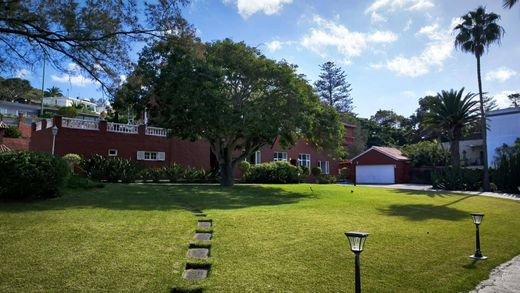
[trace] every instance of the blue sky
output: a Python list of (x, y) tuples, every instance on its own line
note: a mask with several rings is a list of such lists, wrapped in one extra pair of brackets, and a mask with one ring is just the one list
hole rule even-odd
[[(299, 66), (299, 70), (307, 76), (310, 82), (314, 82), (319, 74), (319, 65), (327, 61), (333, 61), (344, 69), (353, 88), (354, 111), (362, 117), (369, 117), (380, 109), (389, 109), (408, 117), (418, 107), (418, 98), (446, 89), (466, 87), (468, 91), (477, 92), (476, 61), (472, 55), (460, 52), (453, 47), (454, 34), (451, 30), (460, 16), (480, 5), (502, 16), (500, 23), (506, 32), (500, 46), (493, 46), (483, 58), (482, 63), (484, 90), (496, 98), (501, 108), (508, 105), (507, 94), (520, 91), (520, 5), (510, 10), (503, 9), (499, 0), (480, 1), (472, 0), (396, 0), (342, 1), (254, 0), (193, 0), (190, 6), (184, 9), (184, 16), (197, 28), (199, 36), (205, 41), (229, 38), (256, 46), (269, 57), (277, 60), (284, 59)], [(46, 88), (54, 85), (73, 96), (101, 98), (102, 94), (91, 81), (80, 73), (69, 77), (49, 69), (46, 78)], [(21, 72), (37, 87), (41, 87), (41, 68)]]

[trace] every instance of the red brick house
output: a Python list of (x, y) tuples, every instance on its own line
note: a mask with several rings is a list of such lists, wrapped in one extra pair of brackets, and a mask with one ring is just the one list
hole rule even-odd
[[(186, 166), (201, 168), (208, 170), (218, 167), (215, 157), (211, 153), (209, 144), (205, 141), (188, 141), (168, 136), (167, 129), (138, 125), (132, 125), (100, 121), (56, 117), (34, 124), (30, 144), (30, 150), (51, 153), (53, 142), (52, 128), (56, 126), (57, 134), (54, 140), (54, 146), (55, 154), (60, 155), (71, 153), (79, 154), (87, 157), (94, 154), (98, 154), (109, 157), (120, 157), (137, 161), (142, 165), (149, 167), (167, 166), (174, 162)], [(286, 161), (308, 167), (320, 166), (325, 174), (338, 175), (338, 161), (323, 152), (318, 152), (315, 148), (301, 139), (290, 150), (285, 150), (276, 142), (272, 147), (268, 146), (262, 148), (251, 157), (251, 163), (260, 163), (274, 161)], [(347, 145), (353, 141), (353, 126), (346, 125), (346, 136), (344, 144)]]
[(408, 182), (409, 178), (410, 161), (407, 157), (403, 156), (400, 150), (394, 148), (374, 146), (355, 157), (351, 160), (353, 168), (351, 168), (352, 176), (356, 183), (379, 184), (386, 184), (403, 183)]

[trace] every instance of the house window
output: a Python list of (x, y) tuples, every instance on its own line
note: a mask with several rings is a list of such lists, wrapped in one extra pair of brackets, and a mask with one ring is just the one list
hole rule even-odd
[(322, 174), (326, 175), (330, 174), (330, 172), (329, 161), (318, 161), (318, 167), (320, 167)]
[(288, 156), (287, 152), (274, 152), (273, 159), (273, 161), (288, 161)]
[(310, 167), (311, 163), (310, 154), (299, 154), (298, 157), (298, 165), (302, 167)]
[(255, 154), (255, 164), (261, 164), (261, 153), (260, 151), (256, 151)]
[(137, 154), (137, 160), (154, 161), (164, 161), (165, 159), (165, 152), (145, 151), (138, 151)]
[(118, 150), (116, 149), (109, 149), (108, 152), (108, 156), (114, 157), (118, 155)]

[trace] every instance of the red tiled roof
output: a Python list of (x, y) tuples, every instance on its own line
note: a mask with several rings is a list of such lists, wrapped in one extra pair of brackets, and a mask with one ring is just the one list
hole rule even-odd
[(12, 150), (4, 144), (1, 144), (0, 147), (0, 152), (7, 152)]
[(374, 146), (373, 148), (377, 150), (382, 153), (387, 155), (398, 160), (408, 160), (408, 158), (402, 155), (401, 151), (395, 148), (388, 147), (384, 147)]

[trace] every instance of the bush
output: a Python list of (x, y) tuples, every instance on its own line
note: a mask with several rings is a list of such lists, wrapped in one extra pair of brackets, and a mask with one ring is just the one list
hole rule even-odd
[(4, 135), (4, 137), (9, 138), (20, 138), (22, 135), (21, 131), (17, 128), (12, 126), (8, 126), (5, 130)]
[(85, 189), (100, 188), (104, 187), (104, 184), (99, 182), (95, 182), (87, 178), (75, 175), (72, 175), (68, 180), (67, 184), (67, 188), (76, 189)]
[(75, 107), (69, 106), (65, 106), (67, 107), (61, 107), (58, 109), (58, 113), (60, 116), (72, 118), (76, 117), (78, 115), (78, 111)]
[(331, 175), (323, 175), (319, 177), (318, 178), (318, 183), (321, 184), (332, 184), (337, 182), (337, 178)]
[(139, 173), (139, 167), (133, 161), (120, 158), (112, 158), (108, 159), (96, 154), (90, 158), (82, 162), (82, 166), (88, 177), (97, 180), (105, 180), (109, 182), (120, 182), (127, 183), (134, 182)]
[(240, 162), (239, 167), (241, 171), (243, 177), (246, 178), (251, 168), (251, 164), (247, 161), (246, 162), (245, 160)]
[(161, 179), (166, 178), (166, 169), (164, 168), (148, 168), (150, 169), (145, 169), (141, 171), (141, 176), (143, 180), (151, 180), (156, 183), (160, 182)]
[(176, 182), (184, 177), (185, 170), (182, 166), (175, 163), (172, 163), (170, 166), (165, 169), (165, 175), (170, 181), (171, 182)]
[(474, 191), (478, 191), (482, 185), (482, 181), (483, 171), (479, 169), (467, 169), (461, 168), (457, 169), (452, 167), (447, 167), (442, 169), (434, 170), (431, 175), (432, 179), (432, 185), (434, 189), (455, 190)]
[(69, 173), (68, 167), (63, 159), (43, 153), (37, 153), (26, 151), (20, 152), (8, 152), (0, 153), (0, 199), (5, 200), (26, 200), (50, 198), (59, 196), (67, 180)]
[(298, 183), (300, 179), (299, 175), (302, 170), (297, 167), (292, 165), (287, 162), (283, 162), (278, 162), (264, 163), (252, 166), (247, 177), (247, 182), (256, 183)]
[(349, 176), (349, 169), (346, 167), (339, 169), (339, 177), (342, 179), (347, 179)]
[(74, 174), (74, 170), (75, 166), (77, 166), (81, 163), (82, 159), (80, 155), (70, 153), (68, 154), (67, 154), (62, 157), (67, 163), (72, 174), (73, 172)]
[(316, 166), (314, 167), (312, 167), (311, 170), (311, 174), (316, 177), (320, 176), (322, 172), (321, 168)]
[(433, 141), (421, 141), (421, 142), (414, 144), (407, 145), (403, 146), (402, 151), (403, 155), (411, 159), (412, 164), (414, 167), (429, 166), (444, 166), (448, 165), (450, 161), (450, 157), (449, 152), (443, 149), (441, 145), (437, 142)]
[(513, 146), (504, 145), (496, 150), (495, 165), (495, 169), (492, 173), (492, 180), (496, 183), (498, 190), (510, 193), (520, 193), (519, 187), (520, 185), (520, 138), (518, 138)]

